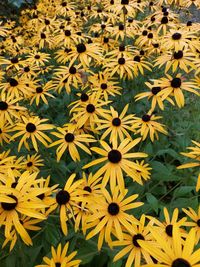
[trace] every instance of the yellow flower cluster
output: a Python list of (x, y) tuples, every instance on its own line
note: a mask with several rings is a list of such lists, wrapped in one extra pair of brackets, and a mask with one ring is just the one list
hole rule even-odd
[[(137, 199), (140, 194), (130, 194), (127, 184), (136, 183), (143, 185), (151, 176), (149, 163), (143, 159), (149, 157), (142, 147), (146, 140), (153, 142), (159, 139), (160, 134), (167, 135), (167, 128), (160, 120), (162, 116), (155, 114), (170, 104), (182, 109), (185, 105), (185, 99), (188, 92), (199, 97), (200, 76), (200, 24), (191, 22), (181, 23), (176, 11), (176, 6), (186, 10), (192, 5), (200, 8), (200, 0), (104, 0), (100, 1), (66, 0), (39, 0), (35, 7), (23, 9), (18, 21), (3, 19), (0, 23), (0, 144), (2, 152), (0, 156), (0, 226), (5, 238), (3, 248), (9, 243), (11, 251), (20, 237), (26, 245), (34, 245), (29, 231), (39, 231), (51, 215), (58, 215), (63, 236), (68, 236), (68, 228), (72, 226), (75, 232), (81, 231), (86, 240), (98, 235), (97, 246), (101, 251), (104, 241), (110, 248), (123, 247), (114, 257), (114, 261), (127, 257), (125, 267), (155, 266), (170, 267), (200, 267), (200, 249), (196, 249), (200, 238), (200, 207), (197, 212), (191, 208), (182, 210), (192, 221), (188, 221), (186, 217), (178, 218), (178, 208), (174, 209), (171, 219), (167, 208), (163, 210), (164, 220), (145, 214), (139, 215), (134, 211), (144, 204)], [(36, 266), (56, 267), (79, 266), (81, 260), (74, 259), (76, 252), (67, 255), (69, 242), (62, 247), (59, 240), (57, 250), (52, 246), (52, 258), (44, 257), (45, 264)], [(57, 158), (49, 164), (63, 163), (68, 170), (67, 161), (79, 167), (64, 179), (64, 183), (54, 177), (50, 182), (51, 165), (48, 178), (42, 177), (41, 171), (50, 157)], [(189, 147), (191, 152), (182, 154), (197, 161), (181, 165), (178, 169), (200, 166), (200, 144), (194, 141), (195, 147)], [(139, 81), (138, 88), (133, 88), (131, 83), (142, 76), (144, 80), (148, 75), (152, 76), (142, 86)], [(132, 111), (136, 102), (146, 98), (148, 102), (139, 110)], [(60, 123), (58, 113), (61, 105), (65, 106)], [(197, 185), (197, 192), (200, 187), (200, 174)], [(126, 98), (128, 94), (132, 100), (127, 103)], [(156, 77), (163, 70), (164, 76)], [(51, 113), (46, 112), (48, 105)]]

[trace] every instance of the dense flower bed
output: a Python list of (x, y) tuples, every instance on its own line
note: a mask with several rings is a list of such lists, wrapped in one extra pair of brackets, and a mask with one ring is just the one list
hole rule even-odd
[[(1, 266), (73, 267), (81, 264), (85, 266), (115, 266), (136, 267), (143, 266), (200, 267), (200, 211), (198, 203), (198, 192), (200, 188), (200, 176), (198, 168), (200, 164), (199, 106), (200, 68), (200, 24), (189, 21), (180, 22), (179, 11), (186, 12), (189, 7), (193, 5), (200, 9), (200, 0), (160, 0), (156, 1), (136, 0), (69, 1), (59, 0), (40, 0), (35, 7), (22, 10), (19, 19), (15, 21), (2, 18), (0, 22), (0, 161), (0, 211), (1, 241), (2, 249), (0, 255)], [(189, 159), (184, 163), (184, 156)], [(185, 171), (179, 169), (190, 169)]]

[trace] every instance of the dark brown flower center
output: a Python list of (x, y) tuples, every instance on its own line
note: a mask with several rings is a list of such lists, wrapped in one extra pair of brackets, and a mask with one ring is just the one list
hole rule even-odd
[(32, 123), (28, 123), (26, 126), (26, 131), (30, 133), (32, 133), (36, 130), (36, 126)]
[(65, 136), (65, 141), (69, 143), (74, 141), (75, 137), (74, 138), (74, 134), (70, 133), (67, 133)]
[(101, 86), (101, 87), (102, 90), (106, 90), (107, 88), (107, 84), (106, 83), (102, 83)]
[(150, 33), (146, 36), (150, 39), (154, 38), (153, 37), (153, 34), (151, 33)]
[(51, 22), (47, 19), (45, 19), (45, 25), (49, 25), (50, 23)]
[(125, 64), (125, 59), (121, 57), (121, 58), (118, 59), (118, 64), (122, 65)]
[(86, 108), (87, 112), (89, 113), (93, 113), (95, 110), (95, 106), (92, 104), (88, 104)]
[(124, 46), (123, 44), (119, 46), (119, 50), (120, 52), (124, 52), (125, 50), (125, 44)]
[(178, 33), (174, 33), (172, 36), (172, 39), (175, 40), (180, 40), (182, 36), (181, 34), (177, 32)]
[(171, 82), (171, 86), (174, 88), (179, 88), (181, 85), (181, 79), (179, 78), (173, 78), (173, 80)]
[(24, 72), (29, 72), (30, 70), (31, 69), (27, 66), (25, 67), (24, 68)]
[(142, 120), (145, 122), (146, 122), (150, 121), (151, 117), (150, 115), (146, 114), (142, 116)]
[(78, 53), (82, 53), (86, 51), (86, 46), (82, 43), (81, 43), (77, 45), (76, 48)]
[(109, 41), (109, 38), (105, 37), (104, 38), (103, 42), (106, 43), (110, 42)]
[(187, 24), (187, 26), (192, 26), (192, 21), (188, 21)]
[(180, 49), (178, 52), (174, 52), (174, 59), (179, 59), (183, 58), (183, 53)]
[(35, 55), (35, 59), (40, 59), (40, 55)]
[(0, 101), (0, 111), (3, 111), (7, 110), (8, 106), (8, 104), (6, 102), (2, 101)]
[(121, 161), (122, 157), (122, 155), (120, 151), (114, 149), (112, 150), (108, 153), (108, 160), (112, 163), (119, 163)]
[(43, 92), (43, 88), (41, 87), (37, 87), (36, 90), (37, 93), (42, 93)]
[(112, 120), (112, 124), (113, 126), (117, 126), (117, 127), (121, 125), (121, 121), (120, 118), (117, 117)]
[(70, 195), (66, 190), (63, 190), (59, 191), (56, 195), (56, 200), (59, 205), (63, 205), (68, 203), (70, 199)]
[(146, 31), (145, 29), (142, 33), (143, 36), (146, 36), (148, 33), (147, 29)]
[(173, 225), (170, 224), (166, 226), (165, 231), (168, 236), (172, 237), (173, 231)]
[(86, 102), (89, 98), (89, 97), (86, 93), (82, 93), (80, 99), (81, 97), (81, 100), (82, 102)]
[(159, 92), (161, 91), (161, 87), (152, 87), (151, 91), (153, 95), (155, 95)]
[(41, 195), (40, 193), (37, 197), (41, 200), (43, 200), (45, 196), (45, 194), (43, 192)]
[(122, 24), (119, 25), (119, 30), (122, 31), (124, 30), (124, 25)]
[(65, 36), (69, 37), (70, 35), (71, 37), (71, 31), (69, 30), (65, 30)]
[(128, 5), (129, 4), (129, 0), (121, 0), (121, 4), (124, 5)]
[(69, 68), (69, 73), (72, 74), (76, 74), (76, 68), (73, 66)]
[(171, 267), (191, 267), (191, 264), (189, 262), (182, 258), (177, 258), (177, 259), (173, 261)]
[(140, 246), (138, 242), (136, 241), (141, 240), (145, 240), (142, 234), (137, 234), (133, 236), (132, 241), (134, 246), (139, 248)]
[(92, 192), (92, 191), (91, 187), (87, 186), (86, 187), (85, 185), (84, 190), (90, 193)]
[(28, 162), (27, 165), (27, 167), (30, 167), (34, 164), (32, 162)]
[(117, 203), (113, 202), (109, 204), (108, 209), (108, 213), (113, 216), (117, 215), (119, 213), (120, 209), (119, 205)]
[(198, 219), (197, 222), (196, 222), (199, 227), (200, 227), (200, 219)]
[(40, 37), (41, 35), (41, 39), (45, 39), (46, 37), (47, 36), (43, 33), (41, 33)]
[(167, 16), (164, 16), (161, 20), (161, 24), (167, 24), (168, 23), (168, 19)]
[(18, 81), (16, 79), (12, 78), (9, 80), (10, 86), (14, 87), (18, 85)]
[(18, 63), (19, 61), (17, 57), (15, 57), (11, 59), (11, 63), (14, 64)]
[(140, 56), (136, 55), (138, 56), (135, 56), (133, 60), (137, 62), (140, 62)]
[(18, 201), (18, 200), (16, 196), (12, 195), (9, 194), (8, 196), (17, 202), (13, 203), (7, 203), (5, 202), (1, 203), (3, 209), (7, 211), (11, 211), (11, 210), (15, 209), (16, 205), (17, 207)]

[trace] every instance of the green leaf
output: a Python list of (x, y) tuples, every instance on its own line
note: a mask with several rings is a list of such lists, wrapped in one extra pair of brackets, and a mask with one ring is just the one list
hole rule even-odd
[(114, 262), (110, 261), (107, 266), (108, 267), (121, 267), (125, 265), (122, 265), (122, 260), (118, 260), (120, 261)]
[(179, 187), (174, 190), (174, 196), (177, 197), (184, 196), (188, 196), (189, 193), (193, 190), (195, 190), (195, 186), (182, 186), (180, 187)]
[(82, 260), (81, 265), (87, 264), (88, 263), (92, 260), (94, 256), (98, 254), (97, 247), (93, 244), (89, 244), (88, 242), (84, 241), (83, 241), (79, 243), (79, 247), (77, 257), (78, 258)]
[(157, 199), (150, 193), (146, 193), (146, 197), (147, 201), (155, 212), (158, 213), (159, 204)]

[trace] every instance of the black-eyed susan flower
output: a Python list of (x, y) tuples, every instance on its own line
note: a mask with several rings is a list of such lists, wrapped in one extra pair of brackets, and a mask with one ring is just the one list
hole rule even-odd
[(63, 250), (60, 242), (56, 250), (52, 245), (51, 250), (51, 258), (46, 257), (43, 257), (44, 264), (35, 266), (36, 267), (54, 267), (52, 266), (61, 267), (69, 266), (72, 267), (78, 267), (81, 261), (82, 260), (76, 259), (74, 259), (77, 253), (77, 251), (75, 251), (67, 255), (68, 250), (69, 246), (69, 242), (67, 242), (63, 248)]
[(171, 67), (173, 73), (179, 68), (183, 70), (187, 73), (192, 70), (196, 69), (194, 62), (195, 56), (195, 54), (186, 49), (182, 49), (174, 52), (170, 51), (166, 51), (166, 52), (155, 59), (154, 67), (155, 66), (159, 66), (160, 69), (164, 64), (165, 66), (165, 72), (168, 72)]
[(104, 162), (104, 164), (94, 175), (95, 179), (103, 175), (102, 186), (105, 187), (109, 181), (111, 188), (112, 193), (113, 192), (117, 184), (122, 192), (125, 190), (123, 171), (135, 181), (140, 183), (140, 179), (138, 179), (136, 170), (146, 171), (145, 169), (134, 162), (133, 159), (143, 157), (149, 156), (145, 153), (139, 152), (128, 153), (131, 149), (137, 145), (141, 141), (141, 137), (133, 140), (126, 138), (118, 145), (113, 144), (112, 148), (104, 141), (100, 141), (102, 148), (94, 147), (90, 149), (103, 157), (94, 160), (83, 167), (84, 169)]
[(128, 78), (129, 79), (133, 79), (134, 67), (134, 63), (132, 59), (130, 58), (126, 58), (122, 56), (123, 57), (115, 58), (110, 58), (106, 59), (106, 63), (107, 62), (104, 67), (106, 72), (107, 72), (112, 76), (117, 73), (119, 75), (120, 79), (124, 79)]
[[(185, 156), (194, 160), (194, 162), (191, 162), (183, 164), (177, 167), (177, 169), (182, 169), (195, 167), (199, 167), (200, 165), (200, 143), (193, 140), (192, 139), (192, 143), (196, 146), (192, 147), (188, 147), (188, 150), (189, 148), (190, 152), (181, 152), (181, 154)], [(200, 172), (197, 181), (196, 187), (196, 191), (199, 191), (200, 187)]]
[(28, 64), (39, 66), (43, 66), (49, 61), (50, 57), (50, 55), (46, 53), (37, 51), (32, 51), (34, 52), (29, 53), (25, 62)]
[(173, 229), (173, 234), (172, 243), (164, 242), (159, 232), (152, 228), (150, 230), (158, 245), (157, 247), (152, 245), (152, 243), (142, 240), (137, 241), (143, 249), (150, 253), (152, 257), (157, 260), (157, 263), (142, 265), (148, 267), (160, 266), (165, 267), (178, 267), (182, 266), (187, 267), (199, 267), (200, 258), (199, 253), (200, 249), (194, 251), (195, 239), (195, 230), (191, 229), (187, 235), (185, 241), (181, 238), (180, 229), (176, 224)]
[(127, 213), (128, 210), (137, 208), (143, 204), (142, 202), (132, 202), (138, 197), (137, 193), (129, 197), (126, 197), (127, 191), (126, 189), (122, 195), (117, 185), (111, 195), (106, 189), (102, 189), (102, 198), (98, 198), (91, 206), (90, 208), (93, 214), (88, 217), (88, 222), (96, 222), (95, 228), (91, 230), (89, 234), (86, 237), (87, 240), (98, 234), (101, 230), (101, 229), (105, 227), (105, 234), (104, 238), (107, 243), (111, 246), (112, 239), (111, 236), (113, 230), (114, 230), (118, 239), (122, 241), (124, 237), (123, 232), (123, 228), (128, 229), (126, 230), (131, 231), (133, 222), (133, 225), (135, 221), (135, 217)]
[(191, 207), (185, 208), (182, 209), (184, 213), (188, 216), (190, 220), (193, 220), (191, 221), (187, 221), (185, 224), (195, 230), (196, 241), (195, 244), (198, 244), (200, 239), (200, 207), (199, 205), (197, 212), (193, 209)]
[(37, 116), (32, 117), (28, 117), (22, 116), (21, 119), (22, 121), (17, 123), (13, 129), (13, 131), (18, 131), (12, 136), (12, 140), (20, 136), (22, 136), (18, 146), (18, 150), (19, 152), (21, 148), (23, 143), (28, 150), (30, 149), (28, 142), (31, 139), (32, 144), (34, 149), (38, 152), (38, 147), (37, 140), (41, 142), (45, 147), (49, 147), (47, 142), (51, 142), (51, 139), (42, 131), (50, 130), (54, 127), (50, 124), (45, 124), (44, 122), (48, 121), (48, 119), (41, 119)]
[(95, 62), (100, 63), (102, 58), (102, 51), (101, 47), (96, 44), (92, 43), (89, 44), (81, 42), (82, 43), (79, 43), (74, 46), (71, 47), (72, 51), (69, 53), (70, 63), (69, 67), (71, 67), (77, 59), (79, 63), (80, 61), (81, 66), (86, 69), (90, 66), (90, 65), (92, 58)]
[(81, 185), (83, 181), (82, 179), (80, 180), (74, 181), (76, 174), (72, 174), (67, 180), (63, 189), (59, 190), (56, 194), (56, 198), (54, 204), (51, 208), (51, 211), (59, 207), (60, 219), (61, 228), (65, 236), (68, 232), (67, 223), (69, 219), (69, 218), (74, 217), (73, 206), (77, 207), (79, 203), (83, 201), (83, 193), (87, 193), (81, 189), (80, 188)]
[(74, 161), (80, 161), (80, 156), (77, 147), (81, 148), (82, 150), (91, 155), (91, 151), (88, 148), (84, 143), (88, 143), (93, 142), (95, 141), (93, 136), (89, 134), (79, 134), (77, 131), (77, 126), (74, 124), (66, 124), (64, 128), (59, 127), (57, 128), (58, 132), (52, 132), (53, 135), (59, 138), (60, 139), (56, 141), (51, 144), (50, 147), (57, 145), (59, 145), (59, 146), (56, 151), (57, 157), (57, 161), (59, 161), (65, 151), (68, 150), (71, 157)]
[[(32, 231), (38, 231), (42, 228), (40, 226), (36, 225), (42, 221), (41, 219), (34, 219), (28, 216), (24, 215), (23, 214), (20, 218), (20, 222), (25, 230)], [(15, 228), (10, 232), (10, 236), (5, 238), (4, 242), (3, 243), (2, 248), (4, 248), (10, 241), (10, 246), (9, 251), (13, 250), (14, 247), (17, 241), (17, 237), (18, 238), (16, 229)], [(28, 246), (31, 244), (29, 243), (27, 243), (26, 239), (24, 239), (25, 244)]]
[(158, 86), (165, 87), (157, 94), (163, 97), (161, 98), (164, 100), (169, 96), (174, 96), (176, 102), (178, 107), (180, 108), (184, 106), (185, 104), (185, 100), (184, 96), (183, 91), (187, 91), (195, 94), (199, 96), (200, 95), (198, 91), (195, 89), (199, 89), (197, 85), (192, 81), (185, 81), (185, 80), (184, 76), (179, 73), (177, 75), (173, 75), (176, 77), (174, 77), (168, 74), (166, 74), (166, 77), (163, 77), (158, 80), (153, 80), (155, 86)]
[(126, 115), (129, 105), (127, 104), (122, 111), (120, 115), (118, 113), (111, 105), (110, 110), (110, 114), (104, 114), (102, 119), (98, 119), (99, 126), (97, 126), (97, 130), (102, 130), (104, 131), (101, 136), (101, 140), (104, 140), (109, 134), (110, 136), (109, 141), (115, 145), (116, 147), (118, 143), (118, 142), (122, 142), (125, 138), (129, 138), (131, 139), (129, 132), (134, 132), (134, 128), (132, 127), (134, 120), (134, 114), (132, 114)]
[[(155, 85), (148, 82), (145, 82), (150, 91), (148, 92), (143, 92), (138, 94), (134, 97), (136, 102), (142, 99), (147, 97), (148, 100), (152, 99), (151, 100), (151, 109), (153, 112), (158, 105), (161, 110), (164, 110), (164, 105), (163, 103), (164, 101), (160, 95), (158, 93), (164, 88), (160, 86), (153, 86)], [(172, 104), (173, 106), (174, 104), (173, 100), (169, 97), (168, 96), (165, 100), (166, 100)]]
[(124, 235), (124, 239), (120, 241), (121, 240), (113, 241), (112, 243), (112, 247), (114, 247), (123, 246), (122, 250), (119, 251), (115, 256), (113, 260), (114, 262), (122, 258), (128, 253), (128, 257), (126, 262), (125, 267), (130, 267), (134, 265), (136, 267), (140, 267), (142, 262), (145, 260), (145, 262), (150, 264), (154, 262), (153, 261), (149, 252), (147, 252), (139, 245), (138, 240), (144, 240), (149, 241), (153, 240), (152, 236), (149, 230), (149, 228), (154, 223), (150, 222), (146, 225), (145, 220), (145, 215), (143, 214), (140, 219), (139, 221), (135, 221), (132, 225), (131, 232), (130, 230), (126, 230), (126, 232), (122, 234)]
[(166, 207), (164, 207), (163, 211), (164, 217), (164, 221), (161, 221), (151, 216), (146, 216), (149, 218), (150, 218), (154, 225), (154, 228), (157, 229), (162, 237), (162, 239), (168, 242), (172, 242), (173, 236), (173, 228), (176, 226), (180, 228), (181, 229), (180, 231), (181, 237), (184, 237), (185, 235), (185, 231), (180, 227), (183, 227), (187, 225), (186, 221), (187, 219), (188, 218), (184, 217), (180, 219), (179, 218), (178, 216), (179, 214), (178, 208), (175, 208), (171, 216), (170, 215)]
[(36, 179), (38, 173), (31, 174), (27, 171), (22, 173), (17, 182), (13, 185), (10, 180), (7, 180), (5, 185), (1, 185), (1, 191), (4, 195), (10, 199), (14, 200), (14, 202), (5, 201), (1, 200), (0, 209), (1, 220), (1, 224), (5, 225), (5, 237), (9, 238), (13, 226), (22, 239), (27, 244), (32, 244), (32, 241), (28, 233), (23, 226), (20, 221), (20, 215), (26, 215), (34, 218), (43, 220), (47, 218), (41, 213), (40, 209), (47, 207), (37, 196), (49, 190), (46, 188), (35, 188), (31, 186), (35, 183), (39, 183), (40, 179)]
[(48, 81), (48, 82), (43, 85), (44, 84), (41, 84), (35, 87), (34, 90), (35, 88), (34, 92), (31, 93), (29, 97), (30, 99), (30, 104), (32, 104), (35, 100), (36, 105), (38, 106), (41, 101), (42, 100), (47, 106), (48, 102), (48, 101), (46, 97), (56, 98), (51, 94), (48, 92), (53, 89), (54, 86), (53, 85), (52, 81)]
[(20, 115), (18, 111), (22, 111), (26, 110), (26, 108), (18, 105), (18, 102), (23, 99), (21, 98), (13, 98), (13, 96), (11, 95), (6, 95), (5, 93), (1, 93), (0, 98), (0, 121), (2, 121), (9, 122), (12, 126), (16, 118), (20, 119)]
[(71, 88), (73, 87), (77, 89), (78, 89), (78, 87), (82, 85), (81, 73), (79, 72), (80, 70), (80, 65), (74, 65), (70, 67), (62, 66), (55, 70), (54, 75), (54, 79), (53, 83), (55, 90), (56, 90), (60, 93), (63, 88), (65, 88), (67, 93), (69, 94), (71, 92)]
[(183, 48), (186, 48), (190, 47), (190, 43), (192, 43), (192, 38), (196, 38), (196, 36), (194, 32), (190, 32), (186, 30), (181, 29), (177, 30), (175, 29), (170, 29), (168, 33), (164, 36), (163, 37), (162, 46), (167, 48), (169, 50), (175, 50), (176, 53), (181, 50), (182, 52)]
[(151, 114), (151, 111), (146, 114), (143, 115), (142, 118), (135, 118), (135, 120), (133, 126), (135, 130), (136, 128), (136, 133), (140, 133), (141, 137), (142, 135), (142, 140), (145, 140), (149, 134), (149, 137), (153, 143), (155, 138), (158, 139), (158, 132), (160, 132), (166, 135), (167, 133), (166, 128), (165, 130), (165, 125), (158, 122), (156, 121), (162, 118), (161, 116), (157, 116), (153, 114)]
[(119, 95), (121, 94), (120, 90), (122, 89), (118, 84), (118, 82), (112, 77), (111, 77), (109, 73), (102, 72), (98, 72), (98, 74), (91, 75), (88, 79), (91, 84), (91, 91), (94, 92), (98, 92), (102, 93), (100, 95), (106, 100), (104, 101), (108, 101), (109, 96), (114, 96)]
[(139, 55), (138, 56), (137, 54), (133, 56), (134, 67), (133, 72), (134, 70), (134, 75), (137, 76), (138, 76), (139, 71), (142, 75), (144, 75), (144, 69), (146, 69), (150, 71), (152, 70), (152, 64), (146, 60), (145, 60), (143, 56)]
[(79, 128), (80, 128), (88, 122), (92, 130), (95, 130), (96, 126), (96, 122), (99, 118), (101, 116), (106, 113), (109, 113), (109, 110), (105, 109), (104, 106), (105, 106), (112, 101), (104, 101), (100, 99), (100, 93), (98, 92), (96, 93), (94, 93), (88, 98), (86, 94), (80, 96), (84, 97), (81, 99), (85, 101), (78, 102), (81, 104), (75, 108), (73, 108), (73, 116), (71, 120), (72, 122), (75, 121), (76, 121), (78, 129)]
[(64, 47), (59, 49), (55, 52), (55, 58), (59, 64), (60, 63), (66, 64), (66, 61), (67, 63), (70, 59), (69, 54), (72, 50), (71, 48)]
[(3, 119), (1, 120), (0, 121), (0, 142), (1, 146), (3, 146), (3, 142), (9, 143), (11, 138), (11, 135), (8, 133), (12, 131), (12, 125), (10, 125), (10, 123)]
[(26, 159), (23, 160), (22, 167), (23, 168), (30, 172), (30, 173), (39, 172), (39, 167), (44, 166), (43, 162), (45, 161), (42, 158), (41, 160), (41, 156), (36, 153), (36, 154), (31, 155), (27, 155)]
[(27, 97), (30, 96), (30, 95), (33, 90), (32, 86), (28, 86), (33, 82), (28, 79), (24, 77), (19, 78), (15, 76), (7, 78), (7, 81), (3, 82), (0, 83), (0, 89), (2, 89), (2, 93), (6, 93), (7, 96), (11, 96), (13, 98)]

